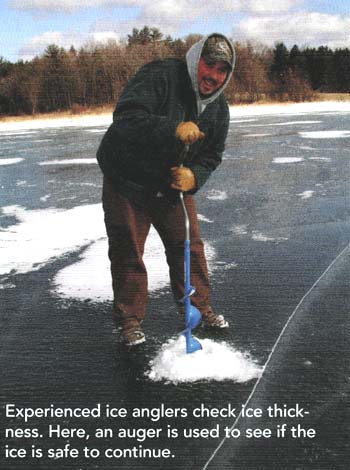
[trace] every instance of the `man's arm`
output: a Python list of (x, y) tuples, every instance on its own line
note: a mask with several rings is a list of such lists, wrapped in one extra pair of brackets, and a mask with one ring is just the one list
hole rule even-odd
[(150, 141), (169, 144), (169, 139), (173, 138), (175, 143), (175, 134), (177, 126), (184, 119), (184, 110), (179, 106), (175, 104), (172, 116), (165, 116), (161, 114), (161, 107), (165, 100), (169, 99), (169, 93), (168, 93), (170, 77), (167, 76), (167, 72), (160, 64), (154, 63), (144, 65), (129, 82), (125, 88), (119, 100), (113, 115), (113, 122), (111, 131), (116, 133), (121, 136), (126, 141), (142, 143), (146, 145)]

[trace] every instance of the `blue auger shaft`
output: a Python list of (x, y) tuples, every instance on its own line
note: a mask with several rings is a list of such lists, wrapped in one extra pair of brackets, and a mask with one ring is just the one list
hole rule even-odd
[[(190, 242), (190, 222), (184, 200), (184, 196), (183, 192), (180, 192), (180, 199), (183, 210), (185, 222), (185, 233), (184, 256), (184, 295), (183, 300), (185, 311), (185, 332), (184, 332), (186, 339), (186, 352), (191, 353), (201, 349), (200, 343), (194, 338), (192, 336), (191, 329), (192, 331), (191, 322), (191, 309), (196, 310), (191, 305), (190, 296), (194, 293), (195, 289), (191, 285), (190, 279), (191, 277), (190, 271), (191, 271)], [(181, 156), (184, 158), (189, 150), (189, 146), (186, 145)], [(183, 166), (183, 161), (181, 161), (180, 166)]]

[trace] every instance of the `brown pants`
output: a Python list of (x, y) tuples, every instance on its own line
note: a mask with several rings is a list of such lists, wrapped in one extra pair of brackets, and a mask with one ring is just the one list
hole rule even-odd
[[(184, 246), (185, 230), (184, 217), (180, 201), (174, 206), (170, 205), (164, 197), (158, 198), (154, 197), (147, 207), (140, 207), (118, 193), (107, 178), (104, 178), (103, 189), (103, 205), (109, 245), (109, 258), (111, 262), (111, 269), (114, 298), (114, 315), (116, 320), (135, 317), (140, 321), (144, 318), (147, 300), (147, 273), (143, 261), (144, 245), (152, 223), (159, 234), (165, 248), (166, 257), (169, 267), (170, 279), (174, 297), (177, 301), (183, 297), (184, 271)], [(196, 287), (196, 292), (191, 298), (192, 303), (200, 310), (206, 309), (210, 304), (208, 273), (203, 243), (200, 237), (196, 208), (193, 196), (185, 196), (185, 202), (190, 220), (191, 254), (191, 284)]]

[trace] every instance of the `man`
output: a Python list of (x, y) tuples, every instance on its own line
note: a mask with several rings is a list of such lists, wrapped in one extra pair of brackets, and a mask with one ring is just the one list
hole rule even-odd
[[(176, 59), (153, 62), (142, 67), (125, 87), (114, 112), (112, 124), (104, 136), (97, 154), (98, 161), (104, 174), (103, 200), (114, 294), (114, 319), (121, 328), (123, 341), (130, 346), (144, 342), (145, 336), (141, 328), (141, 323), (145, 315), (147, 296), (147, 273), (142, 259), (146, 240), (151, 224), (157, 229), (165, 248), (173, 293), (180, 310), (183, 293), (184, 239), (184, 218), (178, 192), (183, 190), (191, 227), (191, 280), (197, 291), (190, 300), (201, 312), (204, 325), (216, 328), (225, 328), (229, 325), (222, 315), (217, 315), (211, 308), (208, 275), (203, 244), (199, 234), (197, 215), (193, 194), (202, 186), (221, 160), (229, 123), (229, 113), (226, 101), (222, 94), (232, 74), (235, 58), (235, 52), (229, 40), (224, 35), (212, 34), (193, 45), (186, 55), (186, 62)], [(179, 157), (185, 144), (190, 146), (184, 166), (180, 166)]]

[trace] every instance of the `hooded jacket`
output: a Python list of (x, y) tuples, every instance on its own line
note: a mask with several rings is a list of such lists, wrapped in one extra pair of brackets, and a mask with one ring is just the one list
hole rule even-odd
[(170, 168), (179, 164), (178, 158), (183, 145), (175, 138), (176, 128), (181, 121), (194, 121), (205, 134), (205, 138), (192, 145), (184, 164), (192, 170), (196, 179), (196, 189), (190, 192), (195, 193), (205, 182), (221, 161), (229, 124), (229, 112), (227, 103), (222, 93), (232, 74), (235, 56), (233, 45), (225, 38), (232, 50), (232, 68), (223, 86), (212, 95), (204, 98), (200, 96), (198, 88), (198, 64), (205, 41), (210, 35), (192, 46), (186, 56), (186, 62), (176, 59), (170, 59), (152, 62), (142, 67), (128, 83), (119, 99), (113, 115), (113, 122), (104, 136), (97, 153), (97, 159), (104, 175), (111, 179), (117, 191), (134, 201), (143, 204), (150, 198), (161, 192), (169, 195), (175, 191), (169, 189)]

